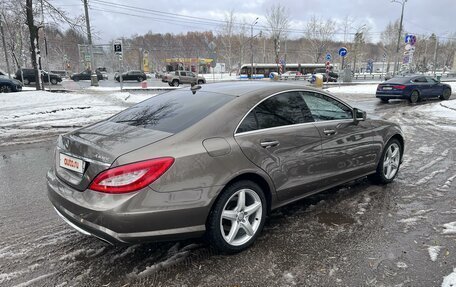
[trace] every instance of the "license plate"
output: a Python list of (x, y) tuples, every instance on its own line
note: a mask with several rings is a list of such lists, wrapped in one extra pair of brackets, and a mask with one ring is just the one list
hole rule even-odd
[(383, 90), (392, 90), (392, 87), (383, 87)]
[(84, 167), (84, 161), (80, 159), (75, 158), (62, 153), (60, 153), (60, 167), (80, 173), (83, 173)]

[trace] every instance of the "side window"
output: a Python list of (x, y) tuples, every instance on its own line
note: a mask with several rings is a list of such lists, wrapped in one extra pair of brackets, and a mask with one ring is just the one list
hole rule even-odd
[(429, 77), (426, 77), (426, 78), (428, 82), (428, 83), (433, 84), (435, 84), (439, 82), (433, 78)]
[(187, 76), (191, 77), (195, 77), (195, 75), (191, 72), (187, 72)]
[(281, 126), (290, 125), (313, 121), (313, 118), (308, 116), (309, 112), (305, 103), (300, 93), (298, 92), (287, 92), (269, 98), (261, 103), (251, 111), (240, 125), (237, 132), (245, 132), (259, 129), (263, 129)]
[(181, 76), (186, 76), (186, 72), (181, 72)]
[(426, 83), (428, 82), (425, 77), (418, 77), (420, 78), (416, 78), (413, 82), (418, 83)]
[(350, 108), (336, 100), (323, 94), (308, 92), (302, 94), (305, 101), (315, 121), (339, 120), (344, 119), (349, 119), (353, 118), (352, 112)]

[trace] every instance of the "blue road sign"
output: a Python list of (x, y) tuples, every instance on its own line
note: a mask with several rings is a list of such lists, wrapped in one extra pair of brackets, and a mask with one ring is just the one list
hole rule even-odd
[(348, 52), (347, 48), (343, 47), (341, 47), (338, 52), (338, 53), (341, 57), (345, 57), (346, 56)]
[(327, 53), (325, 59), (327, 60), (325, 61), (330, 61), (331, 59), (332, 58), (330, 53)]

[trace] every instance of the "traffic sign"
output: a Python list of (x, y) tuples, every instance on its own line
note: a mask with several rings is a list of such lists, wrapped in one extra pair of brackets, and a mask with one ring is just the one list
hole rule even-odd
[(331, 54), (329, 53), (327, 53), (325, 59), (328, 61), (332, 60), (331, 59)]
[(341, 57), (345, 57), (347, 55), (348, 51), (346, 47), (341, 47), (338, 52), (338, 53)]
[(122, 45), (122, 41), (121, 40), (117, 40), (114, 42), (113, 49), (116, 55), (122, 55), (123, 53)]
[(412, 34), (406, 34), (405, 39), (405, 43), (412, 45), (412, 46), (415, 45), (416, 41), (416, 36)]

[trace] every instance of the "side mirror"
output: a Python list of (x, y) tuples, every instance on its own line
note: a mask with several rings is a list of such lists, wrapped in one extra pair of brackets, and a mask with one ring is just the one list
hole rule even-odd
[(358, 123), (360, 121), (365, 121), (367, 116), (365, 111), (360, 110), (357, 108), (353, 108), (353, 119), (355, 123)]

